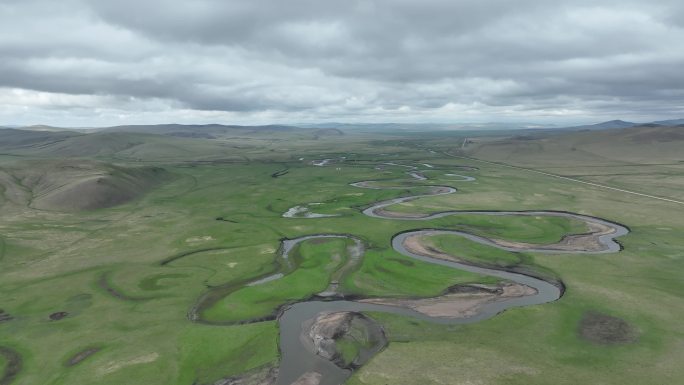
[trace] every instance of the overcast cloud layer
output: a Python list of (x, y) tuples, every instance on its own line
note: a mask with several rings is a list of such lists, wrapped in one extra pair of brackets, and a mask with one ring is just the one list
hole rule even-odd
[(585, 122), (618, 118), (642, 121), (684, 117), (684, 0), (637, 1), (461, 0), (247, 0), (165, 0), (0, 0), (0, 124), (104, 125), (171, 122), (194, 123), (210, 122), (252, 124), (331, 121), (354, 122), (434, 122), (523, 121), (556, 123)]

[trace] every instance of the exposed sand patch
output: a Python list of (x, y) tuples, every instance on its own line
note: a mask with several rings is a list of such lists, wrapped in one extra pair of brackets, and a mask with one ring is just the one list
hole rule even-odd
[(321, 203), (309, 203), (311, 204), (293, 206), (286, 211), (282, 216), (286, 218), (319, 218), (332, 217), (337, 215), (329, 214), (323, 214), (312, 212), (308, 206), (313, 205), (321, 205)]
[(515, 242), (497, 239), (488, 239), (498, 245), (511, 248), (519, 249), (523, 251), (527, 249), (542, 247), (555, 250), (566, 251), (600, 251), (605, 249), (605, 246), (598, 241), (600, 236), (614, 233), (616, 229), (610, 226), (600, 223), (586, 221), (586, 224), (589, 229), (589, 232), (582, 234), (565, 235), (559, 242), (555, 243), (542, 245), (522, 242)]
[(266, 367), (257, 368), (249, 371), (238, 376), (234, 376), (227, 378), (225, 378), (213, 383), (212, 385), (271, 385), (275, 384), (278, 375), (279, 369), (276, 367), (264, 366)]
[(233, 250), (227, 249), (219, 249), (217, 250), (213, 250), (202, 252), (210, 255), (217, 255), (230, 254), (234, 251)]
[[(485, 237), (481, 237), (499, 246), (520, 251), (527, 251), (531, 249), (540, 249), (540, 248), (557, 251), (566, 251), (570, 252), (583, 251), (603, 251), (607, 247), (599, 241), (599, 237), (605, 235), (615, 233), (616, 229), (605, 224), (587, 221), (586, 224), (589, 228), (589, 232), (581, 234), (565, 235), (559, 242), (548, 244), (538, 244), (510, 241)], [(434, 248), (423, 245), (421, 239), (426, 235), (422, 234), (409, 237), (404, 241), (404, 247), (408, 250), (417, 254), (424, 255), (449, 260), (458, 260), (457, 258)]]
[(479, 314), (483, 306), (490, 303), (501, 301), (512, 298), (533, 295), (537, 294), (537, 290), (531, 287), (515, 283), (504, 283), (496, 286), (472, 285), (467, 287), (474, 289), (461, 292), (446, 294), (438, 297), (421, 299), (395, 299), (375, 298), (360, 300), (359, 302), (376, 304), (408, 308), (418, 312), (432, 317), (447, 318), (467, 318)]
[(308, 335), (313, 345), (314, 352), (319, 355), (329, 360), (333, 360), (337, 354), (335, 344), (335, 337), (347, 332), (353, 316), (351, 312), (337, 312), (335, 313), (324, 313), (319, 315), (314, 321), (309, 331)]
[[(320, 313), (313, 319), (306, 321), (302, 326), (302, 333), (300, 337), (305, 347), (312, 352), (334, 363), (339, 367), (347, 369), (357, 367), (366, 363), (368, 359), (387, 345), (387, 339), (383, 330), (377, 323), (360, 313), (344, 311), (342, 312), (326, 312)], [(355, 357), (343, 358), (337, 344), (340, 340), (355, 344), (359, 350)]]
[(422, 238), (426, 235), (415, 235), (406, 238), (403, 243), (404, 248), (409, 251), (415, 254), (422, 255), (439, 259), (447, 260), (451, 261), (462, 262), (461, 260), (451, 255), (436, 249), (427, 246), (422, 243)]
[(159, 357), (159, 354), (155, 352), (151, 352), (146, 354), (135, 357), (128, 360), (122, 361), (111, 361), (103, 367), (99, 369), (98, 374), (101, 376), (114, 372), (124, 367), (133, 365), (149, 363), (156, 361)]
[(322, 378), (322, 376), (320, 373), (316, 372), (306, 372), (294, 382), (293, 381), (292, 385), (319, 385)]
[(269, 247), (264, 247), (260, 250), (260, 254), (271, 254), (276, 252), (276, 249), (271, 246), (267, 246)]
[[(375, 214), (383, 217), (390, 218), (423, 218), (427, 216), (426, 214), (416, 213), (406, 213), (389, 211), (384, 209), (385, 208), (375, 209), (374, 212)], [(403, 202), (402, 205), (406, 205), (406, 202)]]
[(184, 241), (187, 243), (197, 243), (211, 241), (216, 239), (211, 236), (207, 235), (203, 236), (197, 236), (188, 238)]

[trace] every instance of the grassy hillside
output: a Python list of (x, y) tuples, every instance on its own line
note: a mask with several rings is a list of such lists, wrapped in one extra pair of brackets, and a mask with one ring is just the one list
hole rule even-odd
[(464, 147), (441, 148), (455, 154), (462, 155), (484, 160), (525, 167), (585, 181), (678, 200), (684, 200), (684, 191), (681, 187), (684, 182), (684, 126), (669, 126), (647, 125), (623, 129), (575, 132), (570, 133), (515, 135), (495, 138), (481, 137), (469, 138), (469, 143)]
[(78, 133), (63, 131), (58, 132), (46, 131), (35, 131), (23, 130), (4, 128), (0, 128), (0, 151), (36, 151), (43, 147), (58, 143), (66, 139), (82, 135)]
[(156, 167), (122, 166), (85, 160), (78, 161), (74, 160), (36, 160), (32, 161), (20, 161), (0, 170), (0, 182), (4, 191), (5, 204), (19, 206), (25, 205), (31, 208), (42, 210), (70, 211), (93, 210), (115, 206), (138, 198), (148, 191), (162, 183), (171, 179), (171, 175), (163, 169)]
[(173, 162), (246, 162), (252, 159), (271, 161), (294, 160), (293, 150), (302, 149), (306, 154), (329, 153), (338, 149), (353, 149), (372, 139), (377, 139), (383, 136), (359, 133), (349, 136), (336, 129), (313, 129), (284, 126), (230, 126), (216, 125), (198, 126), (176, 125), (161, 125), (157, 126), (121, 126), (92, 131), (51, 132), (7, 129), (0, 129), (0, 151), (6, 155), (34, 158), (94, 158), (106, 161), (127, 161), (156, 163)]
[(331, 133), (326, 130), (320, 130), (281, 125), (247, 126), (214, 124), (200, 125), (161, 124), (159, 125), (139, 125), (117, 126), (100, 129), (101, 132), (124, 132), (157, 134), (184, 137), (195, 137), (212, 139), (221, 138), (240, 137), (277, 136), (298, 134), (304, 136), (310, 136), (318, 134), (325, 135)]
[(569, 165), (574, 166), (605, 164), (621, 165), (628, 164), (651, 164), (684, 162), (684, 127), (648, 125), (619, 129), (565, 133), (514, 135), (496, 138), (471, 138), (471, 142), (462, 150), (466, 154), (474, 157), (498, 161), (510, 161), (520, 165), (553, 166)]

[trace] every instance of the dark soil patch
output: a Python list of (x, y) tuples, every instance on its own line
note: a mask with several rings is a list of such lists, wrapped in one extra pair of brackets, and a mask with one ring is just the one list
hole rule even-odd
[(10, 321), (14, 318), (12, 315), (6, 312), (2, 309), (0, 309), (0, 323)]
[(308, 241), (309, 243), (314, 244), (324, 244), (332, 241), (334, 239), (328, 238), (316, 238)]
[(102, 274), (102, 275), (98, 281), (98, 285), (108, 293), (112, 296), (121, 299), (127, 299), (126, 296), (116, 290), (110, 286), (109, 287), (109, 283), (107, 280), (107, 274)]
[(12, 349), (5, 347), (0, 347), (0, 354), (4, 357), (7, 362), (4, 373), (0, 377), (0, 385), (8, 385), (12, 383), (21, 370), (23, 365), (22, 359), (18, 352)]
[(277, 178), (281, 176), (286, 175), (289, 171), (289, 169), (285, 168), (287, 169), (280, 170), (273, 173), (271, 175), (272, 178)]
[(578, 334), (580, 338), (596, 344), (605, 345), (611, 345), (631, 343), (636, 341), (638, 336), (637, 330), (631, 326), (628, 322), (622, 319), (597, 312), (589, 311), (583, 315), (578, 327)]
[(61, 312), (56, 312), (49, 315), (49, 319), (52, 321), (57, 321), (62, 319), (68, 316), (69, 314), (70, 313), (63, 311), (59, 311)]
[(389, 258), (389, 260), (393, 261), (405, 266), (412, 267), (410, 266), (415, 266), (415, 264), (413, 261), (397, 258)]
[(227, 219), (223, 217), (216, 217), (218, 218), (214, 218), (218, 221), (228, 222), (233, 223), (239, 223), (233, 220)]
[(108, 273), (103, 273), (98, 281), (98, 286), (104, 290), (109, 294), (114, 297), (121, 300), (134, 302), (137, 301), (144, 301), (149, 300), (155, 297), (135, 297), (127, 295), (119, 291), (110, 285), (108, 278)]
[(475, 294), (482, 293), (495, 294), (499, 295), (503, 293), (503, 289), (500, 287), (489, 287), (481, 285), (463, 284), (459, 284), (448, 287), (443, 294), (461, 294), (459, 293), (468, 294)]
[(98, 347), (91, 347), (81, 351), (77, 353), (66, 361), (65, 366), (70, 367), (78, 364), (94, 354), (100, 351), (102, 349)]

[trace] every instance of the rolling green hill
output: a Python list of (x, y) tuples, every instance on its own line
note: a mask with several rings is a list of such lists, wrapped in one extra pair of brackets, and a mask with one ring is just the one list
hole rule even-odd
[(83, 135), (75, 132), (61, 131), (56, 132), (52, 131), (35, 131), (15, 129), (3, 128), (0, 131), (0, 151), (36, 151), (43, 147), (58, 143), (67, 139)]
[(161, 167), (144, 167), (124, 166), (85, 160), (34, 160), (18, 162), (0, 171), (0, 184), (5, 192), (6, 204), (25, 205), (35, 209), (57, 211), (76, 211), (91, 210), (111, 207), (134, 200), (153, 188), (166, 181), (172, 179), (170, 174)]
[(470, 156), (495, 161), (509, 161), (521, 165), (539, 165), (541, 160), (547, 166), (559, 166), (571, 161), (575, 166), (580, 165), (644, 163), (648, 164), (684, 161), (684, 127), (676, 126), (643, 125), (635, 127), (608, 130), (534, 134), (493, 138), (471, 138), (472, 143), (465, 147), (463, 152)]

